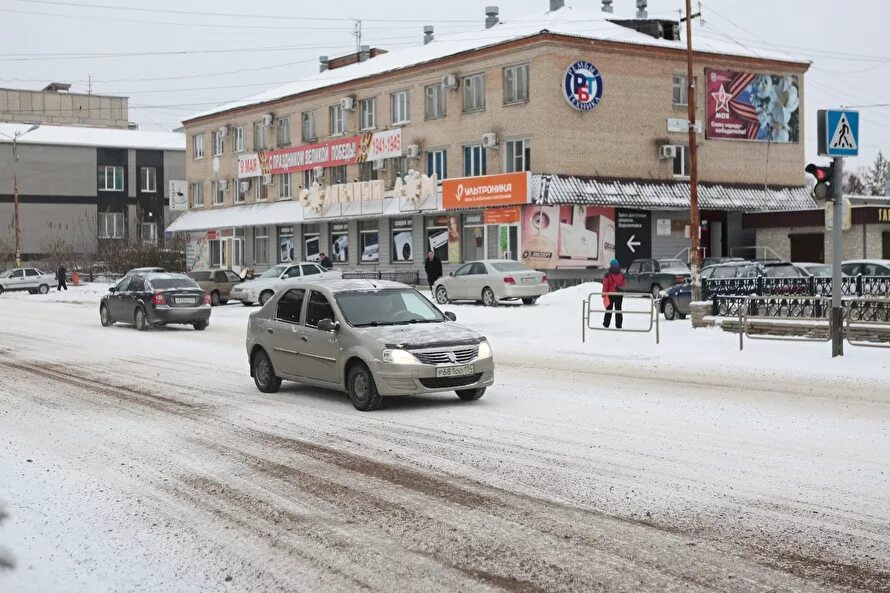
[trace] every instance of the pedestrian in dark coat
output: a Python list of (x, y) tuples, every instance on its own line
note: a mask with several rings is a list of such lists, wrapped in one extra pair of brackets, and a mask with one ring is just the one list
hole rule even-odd
[(326, 269), (333, 269), (334, 266), (332, 260), (324, 253), (319, 253), (319, 264)]
[(431, 292), (435, 282), (443, 275), (442, 267), (442, 263), (439, 257), (435, 253), (434, 251), (429, 251), (424, 263), (425, 270)]
[(603, 327), (609, 328), (612, 316), (611, 310), (615, 310), (615, 327), (621, 330), (623, 323), (623, 315), (621, 312), (622, 308), (623, 296), (617, 295), (608, 295), (604, 293), (612, 293), (623, 292), (625, 285), (625, 279), (617, 259), (611, 259), (609, 270), (604, 277), (602, 284), (603, 299), (605, 307), (609, 312), (604, 314)]
[(58, 284), (57, 287), (57, 291), (61, 291), (63, 288), (67, 291), (66, 277), (67, 271), (64, 265), (60, 264), (59, 268), (57, 270), (56, 275)]

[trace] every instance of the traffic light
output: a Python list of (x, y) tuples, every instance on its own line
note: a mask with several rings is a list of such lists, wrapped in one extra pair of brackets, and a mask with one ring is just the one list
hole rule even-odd
[(832, 184), (834, 176), (834, 161), (828, 166), (818, 166), (812, 163), (808, 164), (805, 170), (816, 178), (816, 184), (813, 190), (815, 198), (822, 200), (829, 199), (833, 199), (833, 191)]

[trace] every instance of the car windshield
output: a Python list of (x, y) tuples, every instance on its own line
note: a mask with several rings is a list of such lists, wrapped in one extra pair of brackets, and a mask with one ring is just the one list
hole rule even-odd
[(159, 277), (157, 278), (150, 278), (149, 282), (152, 288), (159, 290), (174, 289), (191, 289), (198, 288), (194, 281), (186, 277)]
[(500, 272), (510, 272), (529, 271), (530, 269), (526, 266), (518, 262), (509, 261), (507, 262), (503, 262), (495, 263), (491, 264), (494, 269)]
[(445, 321), (444, 316), (424, 297), (413, 289), (387, 289), (375, 291), (356, 291), (337, 293), (335, 298), (343, 316), (349, 324), (358, 327), (390, 325), (404, 325), (416, 323), (436, 323)]
[(772, 278), (787, 278), (800, 277), (801, 275), (799, 271), (793, 265), (787, 264), (782, 265), (768, 266), (765, 271), (765, 276)]
[(832, 276), (832, 270), (831, 266), (827, 265), (815, 265), (813, 266), (808, 266), (804, 269), (808, 272), (814, 276)]
[(266, 271), (259, 276), (259, 278), (277, 278), (287, 269), (288, 265), (279, 265), (271, 268)]
[(690, 271), (688, 267), (685, 263), (680, 260), (659, 260), (659, 264), (662, 271), (668, 272), (689, 273)]

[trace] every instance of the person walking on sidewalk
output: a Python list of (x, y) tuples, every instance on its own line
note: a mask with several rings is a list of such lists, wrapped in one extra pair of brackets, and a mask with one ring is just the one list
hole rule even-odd
[(433, 250), (429, 251), (424, 263), (425, 270), (431, 292), (434, 284), (442, 275), (443, 271), (442, 267), (442, 263), (439, 257), (438, 257)]
[(57, 287), (57, 291), (61, 291), (64, 287), (65, 292), (68, 290), (66, 282), (66, 278), (67, 270), (61, 263), (57, 270), (56, 275), (58, 284)]
[(625, 285), (625, 279), (617, 259), (611, 259), (609, 270), (604, 277), (602, 284), (603, 299), (605, 307), (608, 311), (604, 315), (603, 327), (607, 328), (610, 326), (612, 315), (611, 311), (615, 310), (615, 327), (621, 330), (623, 323), (623, 314), (621, 313), (623, 300), (623, 296), (619, 295), (609, 295), (605, 293), (614, 293), (623, 292)]

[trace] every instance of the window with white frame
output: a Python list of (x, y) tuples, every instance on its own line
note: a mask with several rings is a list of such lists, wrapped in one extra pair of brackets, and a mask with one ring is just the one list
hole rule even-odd
[(140, 188), (143, 193), (155, 193), (157, 190), (157, 170), (153, 167), (140, 167)]
[(504, 68), (504, 104), (524, 102), (528, 101), (529, 96), (528, 87), (528, 65), (524, 64)]
[(122, 239), (125, 237), (124, 216), (123, 212), (101, 212), (97, 214), (98, 228), (98, 239)]
[(124, 167), (120, 166), (98, 166), (98, 173), (97, 186), (99, 191), (124, 191)]
[(530, 142), (527, 138), (520, 140), (514, 140), (506, 142), (506, 163), (505, 171), (509, 173), (516, 172), (530, 171)]
[(156, 223), (148, 222), (146, 223), (140, 223), (139, 228), (140, 238), (143, 243), (147, 243), (156, 244), (158, 236)]
[(673, 160), (673, 175), (676, 177), (688, 177), (690, 169), (689, 154), (688, 146), (678, 145), (676, 147), (676, 155)]
[(429, 151), (427, 153), (427, 173), (429, 176), (436, 175), (438, 180), (446, 179), (447, 175), (447, 155), (446, 150), (442, 149)]
[(464, 112), (480, 111), (485, 109), (485, 74), (477, 74), (465, 77), (462, 82), (464, 91), (463, 96), (463, 108)]
[(680, 75), (676, 74), (672, 76), (672, 103), (676, 106), (688, 106), (688, 85), (687, 83), (688, 79), (686, 75)]
[(260, 201), (264, 201), (266, 198), (266, 185), (263, 181), (263, 177), (258, 177), (253, 179), (254, 193), (254, 200), (259, 202)]
[(302, 171), (302, 187), (307, 189), (311, 187), (316, 178), (316, 177), (312, 169)]
[(329, 106), (329, 118), (330, 124), (329, 129), (331, 137), (345, 134), (345, 121), (344, 112), (340, 104)]
[(265, 127), (262, 122), (254, 122), (254, 139), (253, 137), (254, 144), (254, 150), (261, 150), (266, 148), (265, 143)]
[(204, 206), (204, 182), (194, 182), (190, 184), (190, 194), (193, 208), (200, 208)]
[(361, 130), (370, 130), (376, 128), (376, 98), (370, 98), (359, 101), (360, 110)]
[(212, 182), (213, 200), (213, 205), (220, 205), (224, 204), (225, 200), (226, 186), (228, 182), (221, 180)]
[(231, 181), (234, 187), (233, 194), (235, 203), (243, 203), (246, 201), (247, 193), (250, 187), (250, 181), (247, 179), (241, 180), (235, 179)]
[(193, 152), (193, 159), (200, 159), (204, 157), (204, 136), (201, 134), (197, 134), (192, 136)]
[(314, 141), (318, 138), (316, 122), (316, 113), (314, 112), (304, 112), (301, 117), (302, 121), (302, 140), (305, 142)]
[(487, 170), (486, 155), (486, 150), (481, 144), (464, 146), (464, 176), (478, 176), (485, 175)]
[(233, 152), (239, 152), (244, 151), (244, 130), (243, 126), (236, 126), (233, 131)]
[(436, 84), (425, 86), (425, 117), (429, 120), (441, 118), (445, 116), (445, 93), (443, 84), (441, 82)]
[(290, 119), (286, 117), (278, 119), (277, 124), (277, 146), (288, 146), (291, 144)]
[(392, 176), (391, 183), (395, 185), (395, 180), (399, 178), (403, 179), (408, 174), (409, 168), (409, 159), (406, 157), (397, 157), (390, 160), (392, 164), (391, 169)]
[(394, 125), (408, 123), (410, 120), (409, 91), (407, 90), (392, 93), (391, 98), (392, 124)]
[(291, 173), (286, 173), (282, 174), (276, 175), (277, 180), (278, 198), (281, 199), (292, 198), (291, 178), (292, 179)]
[(224, 150), (224, 136), (222, 130), (217, 130), (212, 133), (213, 145), (213, 149), (212, 156), (219, 156), (223, 154)]
[(329, 168), (328, 174), (329, 185), (343, 184), (347, 183), (347, 167), (344, 165)]
[(269, 242), (268, 227), (255, 227), (254, 248), (254, 260), (258, 263), (270, 263), (269, 256)]

